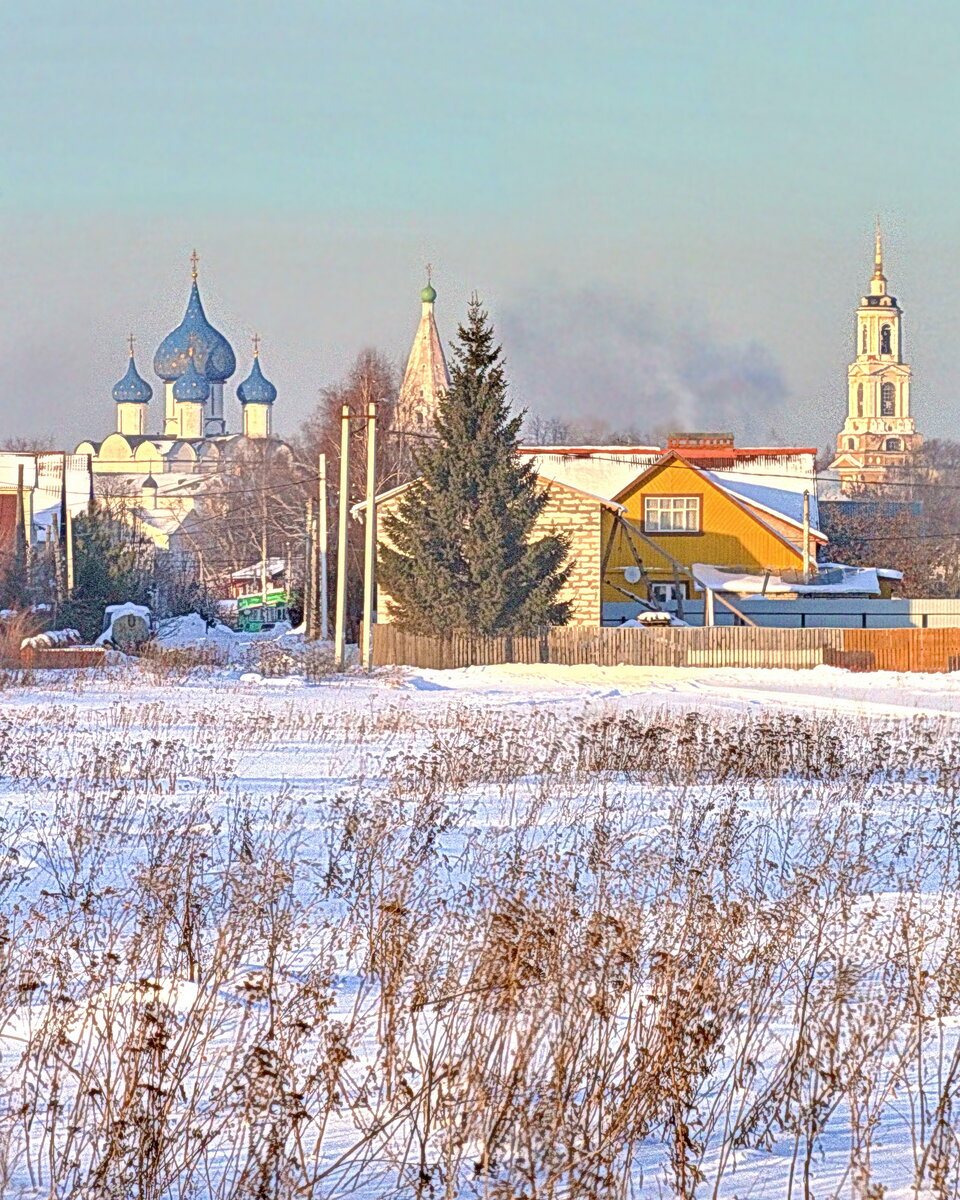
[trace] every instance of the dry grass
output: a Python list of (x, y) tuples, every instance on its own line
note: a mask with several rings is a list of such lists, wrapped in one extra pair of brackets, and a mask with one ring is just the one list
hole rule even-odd
[(168, 647), (154, 641), (147, 641), (135, 657), (138, 665), (148, 680), (156, 684), (171, 683), (182, 683), (194, 678), (202, 677), (227, 666), (230, 657), (222, 647), (212, 644), (198, 646)]
[[(57, 704), (16, 711), (0, 721), (0, 773), (6, 797), (0, 845), (0, 1194), (87, 1197), (287, 1199), (354, 1195), (549, 1200), (745, 1194), (735, 1166), (774, 1146), (784, 1196), (839, 1195), (878, 1200), (889, 1183), (875, 1149), (895, 1113), (918, 1196), (960, 1196), (955, 1116), (960, 1098), (960, 908), (960, 767), (955, 729), (929, 721), (865, 727), (836, 718), (668, 715), (597, 718), (407, 707), (232, 710), (154, 702), (117, 704), (101, 715)], [(236, 756), (293, 747), (325, 757), (335, 784), (238, 786)], [(820, 1180), (822, 1145), (846, 1147), (829, 1187)]]

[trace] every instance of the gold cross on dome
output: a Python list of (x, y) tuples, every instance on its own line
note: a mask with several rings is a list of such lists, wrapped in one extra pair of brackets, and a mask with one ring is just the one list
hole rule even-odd
[(128, 336), (129, 353), (131, 358), (134, 356), (134, 348), (135, 338), (133, 333), (131, 332)]
[(427, 262), (426, 266), (426, 270), (428, 285), (432, 285), (432, 263)]
[(258, 357), (259, 353), (259, 347), (261, 340), (259, 333), (254, 333), (251, 339), (253, 344), (254, 358)]
[(195, 248), (190, 256), (190, 260), (192, 265), (192, 278), (196, 281), (198, 274), (198, 269), (199, 257)]

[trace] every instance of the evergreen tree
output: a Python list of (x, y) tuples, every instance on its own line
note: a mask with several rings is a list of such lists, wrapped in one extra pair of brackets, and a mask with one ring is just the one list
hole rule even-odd
[(101, 509), (74, 518), (74, 590), (61, 609), (60, 619), (63, 625), (77, 628), (86, 639), (91, 640), (101, 633), (105, 606), (128, 602), (150, 605), (153, 578), (154, 547), (132, 534), (129, 526)]
[(556, 599), (569, 574), (566, 539), (555, 535), (534, 537), (535, 525), (547, 501), (546, 491), (538, 487), (534, 467), (517, 454), (523, 414), (511, 415), (500, 347), (494, 344), (494, 331), (478, 298), (472, 298), (454, 350), (450, 387), (440, 402), (436, 420), (436, 436), (417, 455), (418, 478), (403, 495), (396, 512), (385, 515), (384, 528), (389, 544), (380, 550), (379, 581), (392, 600), (391, 615), (403, 629), (423, 633), (454, 631), (488, 634), (530, 632), (542, 626), (566, 623), (570, 604)]

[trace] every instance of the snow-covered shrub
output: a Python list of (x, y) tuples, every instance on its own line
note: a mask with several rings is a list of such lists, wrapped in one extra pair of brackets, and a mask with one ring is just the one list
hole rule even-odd
[(229, 652), (224, 646), (213, 642), (196, 645), (174, 646), (165, 646), (157, 642), (152, 641), (144, 644), (136, 654), (136, 661), (150, 679), (157, 683), (170, 682), (184, 682), (190, 678), (224, 668), (229, 662)]
[(251, 646), (248, 661), (250, 668), (266, 678), (300, 676), (315, 682), (337, 673), (332, 647), (325, 643), (274, 641), (258, 641)]

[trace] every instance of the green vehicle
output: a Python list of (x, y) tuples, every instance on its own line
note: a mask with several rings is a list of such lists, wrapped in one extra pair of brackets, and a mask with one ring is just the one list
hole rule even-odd
[(270, 630), (278, 623), (288, 620), (288, 595), (284, 589), (275, 590), (239, 597), (237, 601), (239, 631), (254, 633)]

